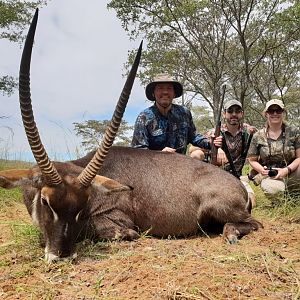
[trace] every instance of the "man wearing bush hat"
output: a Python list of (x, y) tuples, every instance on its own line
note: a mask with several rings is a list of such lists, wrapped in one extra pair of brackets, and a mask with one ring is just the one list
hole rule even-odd
[[(164, 73), (156, 76), (146, 87), (145, 91), (146, 97), (155, 103), (143, 111), (138, 115), (135, 124), (132, 142), (132, 146), (136, 148), (144, 148), (152, 150), (160, 150), (166, 152), (177, 152), (185, 154), (188, 143), (206, 149), (210, 149), (210, 142), (205, 136), (196, 133), (196, 129), (192, 117), (191, 113), (186, 107), (172, 103), (174, 99), (183, 95), (183, 88), (181, 83), (168, 74)], [(222, 137), (217, 137), (213, 143), (219, 148), (222, 143)]]

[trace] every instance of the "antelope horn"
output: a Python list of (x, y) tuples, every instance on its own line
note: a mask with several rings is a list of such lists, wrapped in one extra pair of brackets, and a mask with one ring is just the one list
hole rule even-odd
[(23, 51), (20, 65), (19, 78), (19, 96), (20, 106), (23, 123), (28, 141), (33, 154), (38, 165), (41, 171), (46, 178), (47, 183), (53, 185), (57, 185), (63, 182), (60, 176), (52, 163), (48, 157), (40, 138), (39, 134), (34, 118), (31, 101), (30, 84), (30, 68), (32, 49), (38, 17), (38, 10), (37, 8), (31, 23), (26, 39)]
[(81, 173), (78, 177), (79, 182), (83, 186), (88, 186), (95, 176), (96, 176), (100, 169), (110, 148), (112, 145), (115, 138), (123, 116), (132, 88), (137, 71), (141, 56), (142, 48), (142, 41), (138, 50), (133, 64), (129, 73), (116, 107), (110, 123), (105, 132), (104, 137), (99, 148), (97, 150), (93, 158), (90, 162)]

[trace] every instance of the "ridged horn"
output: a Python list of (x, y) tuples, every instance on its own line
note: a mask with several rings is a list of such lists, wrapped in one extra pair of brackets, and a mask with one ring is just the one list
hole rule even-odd
[(133, 64), (129, 73), (121, 94), (120, 96), (113, 115), (110, 124), (107, 128), (100, 146), (97, 150), (93, 158), (90, 162), (78, 177), (78, 179), (81, 185), (87, 187), (99, 171), (102, 165), (109, 150), (112, 145), (115, 138), (123, 116), (132, 88), (135, 79), (141, 56), (143, 42), (141, 42), (138, 50)]
[(63, 182), (60, 176), (52, 163), (48, 157), (40, 138), (39, 134), (34, 118), (31, 101), (30, 84), (30, 67), (32, 50), (38, 17), (38, 9), (36, 9), (35, 14), (32, 20), (26, 39), (23, 51), (20, 65), (19, 76), (19, 96), (20, 106), (23, 123), (28, 141), (33, 154), (38, 165), (41, 171), (46, 178), (47, 183), (53, 185), (57, 185)]

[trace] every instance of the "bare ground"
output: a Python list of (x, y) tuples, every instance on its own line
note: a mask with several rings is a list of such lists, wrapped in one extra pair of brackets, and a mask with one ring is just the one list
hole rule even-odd
[(300, 224), (263, 217), (258, 217), (264, 224), (264, 229), (246, 236), (236, 245), (227, 245), (220, 236), (209, 237), (199, 236), (187, 239), (171, 239), (167, 240), (145, 237), (133, 242), (92, 243), (87, 240), (78, 246), (78, 258), (72, 262), (68, 261), (55, 264), (47, 264), (43, 259), (43, 249), (39, 248), (36, 232), (32, 226), (24, 206), (17, 202), (0, 212), (0, 299), (177, 299), (294, 299), (300, 299)]

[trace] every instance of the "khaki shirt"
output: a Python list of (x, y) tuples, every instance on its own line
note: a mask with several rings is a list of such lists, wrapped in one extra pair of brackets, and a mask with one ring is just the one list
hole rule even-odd
[[(252, 126), (246, 123), (240, 124), (239, 130), (238, 131), (236, 135), (234, 137), (228, 130), (227, 126), (224, 122), (221, 126), (221, 130), (225, 135), (226, 139), (226, 143), (230, 154), (234, 165), (238, 175), (241, 175), (244, 164), (244, 160), (242, 156), (244, 150), (245, 152), (245, 150), (250, 133), (249, 134), (250, 129)], [(229, 163), (226, 163), (223, 167), (226, 171), (230, 171), (231, 170), (230, 165)], [(205, 134), (208, 138), (214, 133), (215, 129), (212, 129)], [(190, 152), (191, 152), (195, 149), (191, 147)]]
[(286, 166), (292, 162), (296, 157), (296, 151), (300, 146), (300, 133), (298, 129), (294, 127), (285, 126), (285, 129), (282, 133), (277, 140), (272, 139), (267, 137), (267, 133), (266, 128), (264, 128), (255, 133), (253, 137), (249, 148), (247, 157), (258, 157), (258, 160), (261, 165), (269, 167), (282, 167)]

